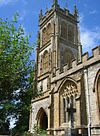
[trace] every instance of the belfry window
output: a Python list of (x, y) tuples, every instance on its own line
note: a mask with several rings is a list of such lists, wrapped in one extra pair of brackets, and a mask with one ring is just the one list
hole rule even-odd
[(62, 38), (67, 39), (67, 24), (64, 22), (62, 22), (61, 27), (61, 37), (64, 37)]
[(42, 39), (43, 43), (42, 41), (43, 45), (45, 45), (47, 41), (47, 33), (46, 28), (44, 28), (42, 34)]
[(74, 42), (74, 30), (73, 26), (70, 25), (68, 28), (68, 40), (72, 42)]
[(50, 41), (51, 33), (51, 28), (52, 30), (51, 25), (52, 24), (48, 24), (47, 29), (47, 41)]
[(48, 71), (49, 65), (49, 55), (47, 51), (44, 52), (43, 61), (43, 71), (46, 72)]

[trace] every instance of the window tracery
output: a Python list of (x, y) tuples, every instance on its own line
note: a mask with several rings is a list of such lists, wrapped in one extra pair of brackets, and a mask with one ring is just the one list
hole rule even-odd
[(74, 61), (74, 56), (71, 50), (67, 48), (63, 50), (62, 49), (61, 56), (61, 63), (63, 63), (62, 66), (66, 65), (67, 64), (69, 68), (71, 66), (72, 62), (73, 59)]
[(70, 25), (69, 24), (68, 31), (68, 40), (72, 42), (74, 42), (74, 27)]
[(99, 70), (96, 77), (95, 84), (95, 88), (97, 96), (97, 102), (99, 115), (99, 120), (100, 118), (100, 70)]
[(98, 100), (99, 112), (99, 116), (100, 114), (100, 72), (99, 75), (97, 83), (97, 94)]
[(46, 72), (47, 72), (47, 71), (49, 67), (49, 55), (47, 51), (45, 51), (43, 57), (43, 71)]
[(43, 29), (42, 34), (42, 42), (43, 46), (49, 41), (50, 41), (51, 34), (52, 30), (51, 25), (49, 22), (48, 26)]
[(76, 107), (76, 96), (80, 95), (79, 94), (77, 87), (74, 82), (70, 81), (66, 81), (62, 88), (61, 89), (60, 97), (63, 105), (63, 109), (61, 109), (63, 114), (63, 119), (62, 123), (69, 123), (69, 127), (74, 128), (75, 117)]
[(48, 24), (47, 29), (47, 41), (49, 41), (51, 36), (51, 31), (52, 27), (51, 29), (51, 24)]
[(42, 34), (43, 40), (42, 38), (43, 42), (43, 45), (45, 45), (47, 41), (46, 34), (47, 36), (46, 28), (44, 28)]
[(62, 22), (61, 25), (61, 37), (64, 37), (62, 38), (67, 39), (67, 24), (64, 22)]

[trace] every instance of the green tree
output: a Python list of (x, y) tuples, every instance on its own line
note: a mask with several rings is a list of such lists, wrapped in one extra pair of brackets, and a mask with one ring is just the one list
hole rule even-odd
[[(32, 93), (33, 72), (33, 61), (30, 59), (33, 57), (31, 57), (33, 49), (33, 45), (30, 45), (29, 40), (30, 36), (27, 36), (22, 26), (17, 24), (19, 23), (17, 21), (15, 15), (14, 18), (12, 21), (4, 20), (0, 18), (0, 120), (1, 120), (6, 123), (7, 121), (8, 123), (10, 118), (12, 115), (15, 119), (16, 117), (16, 125), (14, 130), (17, 131), (20, 127), (20, 130), (19, 130), (21, 133), (28, 130), (29, 112), (29, 106), (31, 101)], [(23, 128), (22, 126), (23, 124)]]

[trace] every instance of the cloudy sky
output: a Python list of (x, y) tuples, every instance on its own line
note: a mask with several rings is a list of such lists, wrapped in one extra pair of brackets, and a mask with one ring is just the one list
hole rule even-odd
[[(79, 12), (80, 19), (80, 23), (81, 41), (83, 46), (83, 50), (84, 52), (88, 50), (89, 51), (93, 48), (98, 45), (100, 45), (100, 6), (100, 0), (58, 0), (61, 7), (66, 7), (66, 5), (68, 5), (68, 9), (72, 12), (73, 12), (74, 5), (76, 4)], [(35, 42), (36, 40), (37, 33), (38, 29), (38, 15), (41, 8), (45, 13), (45, 11), (46, 7), (50, 8), (52, 4), (53, 0), (0, 0), (0, 17), (5, 18), (3, 19), (7, 18), (11, 19), (14, 14), (14, 13), (18, 12), (19, 14), (19, 21), (24, 27), (26, 32), (32, 35), (31, 40)]]
[[(83, 47), (83, 51), (89, 51), (89, 53), (91, 49), (98, 45), (100, 45), (100, 0), (59, 0), (59, 3), (61, 7), (66, 7), (66, 5), (68, 5), (68, 9), (72, 12), (73, 12), (74, 5), (76, 4), (79, 12), (80, 20), (80, 24), (81, 40)], [(35, 42), (36, 40), (38, 28), (38, 15), (41, 8), (45, 13), (46, 7), (50, 8), (53, 0), (0, 0), (0, 17), (5, 18), (3, 19), (9, 18), (7, 19), (12, 19), (13, 15), (17, 12), (19, 13), (19, 23), (21, 23), (25, 29), (26, 33), (30, 34), (32, 35), (31, 40), (31, 41)], [(11, 126), (13, 126), (14, 119), (12, 122)]]

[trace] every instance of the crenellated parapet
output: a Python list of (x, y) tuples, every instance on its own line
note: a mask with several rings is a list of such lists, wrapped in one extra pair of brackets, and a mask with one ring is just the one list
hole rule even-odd
[(76, 21), (77, 24), (78, 20), (78, 11), (76, 7), (77, 6), (74, 6), (74, 10), (73, 13), (69, 13), (71, 12), (67, 9), (67, 7), (63, 9), (60, 7), (58, 3), (53, 3), (52, 8), (49, 10), (48, 8), (44, 14), (43, 14), (42, 10), (40, 10), (39, 19), (39, 24), (40, 28), (45, 22), (48, 22), (48, 19), (49, 21), (54, 14), (54, 12), (55, 12), (60, 15), (64, 17), (65, 18), (69, 18), (69, 20)]
[(56, 79), (69, 75), (72, 73), (76, 72), (82, 69), (90, 66), (91, 65), (92, 65), (97, 62), (100, 61), (100, 45), (92, 49), (92, 54), (93, 55), (89, 56), (88, 52), (84, 53), (81, 57), (82, 59), (81, 60), (83, 61), (79, 62), (76, 60), (76, 59), (72, 61), (71, 66), (72, 67), (68, 67), (68, 65), (65, 65), (61, 70), (60, 68), (56, 70)]

